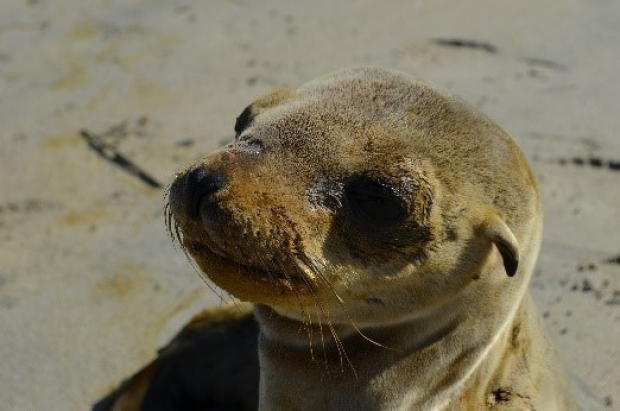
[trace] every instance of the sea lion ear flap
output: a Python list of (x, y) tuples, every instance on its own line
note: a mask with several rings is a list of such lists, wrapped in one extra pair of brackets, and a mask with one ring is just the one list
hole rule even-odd
[(495, 215), (491, 220), (484, 223), (484, 234), (486, 238), (493, 242), (498, 249), (502, 257), (506, 273), (509, 277), (513, 277), (517, 271), (519, 260), (519, 248), (518, 243), (512, 232), (502, 219)]

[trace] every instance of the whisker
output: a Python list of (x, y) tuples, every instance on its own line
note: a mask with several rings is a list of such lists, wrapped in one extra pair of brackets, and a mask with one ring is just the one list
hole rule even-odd
[[(312, 319), (311, 314), (305, 308), (302, 300), (297, 290), (295, 289), (294, 284), (292, 279), (288, 273), (286, 268), (277, 256), (274, 256), (273, 261), (280, 267), (280, 272), (284, 275), (291, 285), (292, 290), (298, 302), (302, 316), (305, 318), (302, 323), (302, 324), (306, 329), (308, 333), (308, 341), (311, 357), (313, 361), (316, 361), (314, 354), (313, 343), (312, 345), (313, 338)], [(260, 255), (259, 258), (262, 262), (262, 258)], [(306, 284), (307, 287), (310, 287), (309, 284)], [(312, 292), (311, 288), (308, 289)]]
[[(277, 280), (265, 261), (266, 256), (258, 251), (250, 243), (248, 239), (244, 237), (246, 244), (246, 249), (252, 251), (255, 258), (260, 264), (262, 267), (262, 271), (266, 273), (271, 279), (275, 281)], [(303, 317), (308, 319), (302, 321), (302, 327), (306, 326), (308, 330), (312, 328), (308, 326), (312, 324), (311, 318), (306, 311), (304, 307), (301, 299), (297, 291), (293, 287), (293, 291), (297, 300)], [(272, 259), (280, 266), (280, 272), (285, 275), (292, 287), (293, 283), (285, 268), (277, 258)], [(264, 238), (260, 231), (257, 234), (258, 239), (264, 249), (271, 249), (266, 246)], [(243, 250), (237, 247), (238, 252), (244, 259), (248, 260)], [(310, 333), (308, 338), (312, 338)]]
[[(317, 313), (318, 327), (321, 334), (321, 342), (323, 350), (325, 366), (329, 376), (329, 370), (326, 352), (326, 348), (325, 337), (323, 333), (323, 327), (326, 326), (330, 332), (337, 350), (340, 361), (341, 372), (344, 372), (344, 364), (345, 360), (357, 379), (357, 373), (355, 367), (351, 361), (341, 340), (331, 320), (330, 313), (325, 307), (322, 299), (308, 279), (305, 272), (301, 268), (291, 253), (288, 256), (294, 264), (299, 276), (301, 277), (311, 291), (313, 298), (318, 309)], [(323, 283), (327, 281), (317, 269), (315, 265), (306, 265), (313, 273), (316, 277), (322, 279)], [(305, 254), (297, 250), (297, 255), (303, 255), (305, 260), (309, 260)], [(325, 321), (321, 321), (324, 316)]]
[[(325, 315), (327, 322), (327, 326), (333, 338), (336, 345), (340, 361), (341, 372), (344, 372), (344, 361), (345, 359), (357, 379), (357, 372), (349, 357), (343, 344), (334, 327), (328, 310), (325, 310), (321, 301), (321, 312), (327, 312)], [(306, 265), (315, 275), (318, 278), (325, 284), (336, 297), (340, 305), (343, 306), (343, 301), (322, 273), (304, 252), (300, 252), (301, 259)], [(322, 330), (322, 323), (321, 328)]]
[(189, 252), (183, 241), (183, 235), (179, 225), (172, 214), (171, 207), (169, 203), (164, 206), (165, 214), (165, 222), (168, 232), (171, 237), (174, 248), (182, 252), (194, 271), (208, 288), (216, 295), (220, 298), (220, 305), (222, 305), (229, 302), (234, 304), (236, 302), (229, 297), (225, 299), (222, 294), (222, 290), (213, 286), (208, 279), (208, 274), (203, 272)]
[[(328, 363), (326, 355), (326, 350), (325, 337), (323, 333), (323, 328), (321, 318), (321, 316), (324, 312), (323, 304), (314, 287), (310, 280), (299, 266), (295, 260), (294, 255), (287, 250), (284, 254), (288, 261), (288, 265), (292, 266), (295, 270), (297, 275), (303, 282), (308, 290), (311, 294), (316, 305), (321, 313), (316, 312), (318, 330), (320, 335), (320, 339), (323, 350), (324, 361), (326, 369)], [(309, 321), (307, 331), (308, 329), (309, 345), (310, 353), (313, 361), (316, 362), (314, 355), (313, 338), (312, 339), (313, 331), (311, 313), (307, 313), (307, 317)], [(278, 260), (278, 264), (282, 265)], [(303, 303), (302, 308), (303, 310)]]
[(398, 349), (384, 345), (372, 339), (363, 333), (355, 323), (352, 318), (345, 306), (343, 300), (336, 291), (331, 284), (322, 273), (322, 270), (319, 269), (311, 258), (301, 251), (300, 256), (301, 260), (310, 268), (313, 273), (316, 273), (317, 277), (325, 284), (335, 297), (339, 303), (343, 311), (347, 317), (351, 325), (358, 334), (365, 340), (379, 347), (395, 351), (399, 351)]
[(327, 324), (337, 346), (340, 360), (340, 368), (342, 373), (344, 373), (344, 360), (345, 358), (347, 363), (354, 375), (356, 379), (358, 377), (356, 370), (347, 353), (342, 340), (338, 336), (336, 331), (329, 317)]

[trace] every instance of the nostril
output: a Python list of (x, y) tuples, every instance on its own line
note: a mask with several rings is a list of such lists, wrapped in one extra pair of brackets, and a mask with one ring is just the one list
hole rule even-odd
[(200, 214), (200, 206), (203, 200), (204, 200), (218, 192), (224, 186), (225, 182), (223, 174), (217, 171), (211, 170), (203, 166), (197, 166), (186, 175), (186, 185), (187, 200), (189, 200), (190, 210), (191, 217), (198, 217)]

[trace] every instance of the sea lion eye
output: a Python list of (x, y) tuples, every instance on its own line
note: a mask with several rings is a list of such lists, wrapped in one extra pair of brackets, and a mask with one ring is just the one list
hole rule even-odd
[(406, 219), (406, 208), (404, 202), (394, 192), (392, 188), (388, 185), (378, 182), (366, 177), (362, 177), (353, 181), (346, 186), (345, 191), (345, 196), (349, 209), (353, 216), (365, 224), (377, 227), (392, 227), (400, 224)]

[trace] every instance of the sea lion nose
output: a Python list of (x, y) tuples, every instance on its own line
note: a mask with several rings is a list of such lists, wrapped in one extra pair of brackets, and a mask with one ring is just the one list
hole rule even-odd
[(185, 178), (185, 185), (186, 199), (190, 207), (190, 215), (195, 218), (200, 217), (200, 212), (201, 204), (206, 200), (212, 199), (213, 195), (222, 189), (225, 184), (225, 180), (224, 176), (221, 172), (210, 169), (204, 166), (197, 166), (188, 173)]

